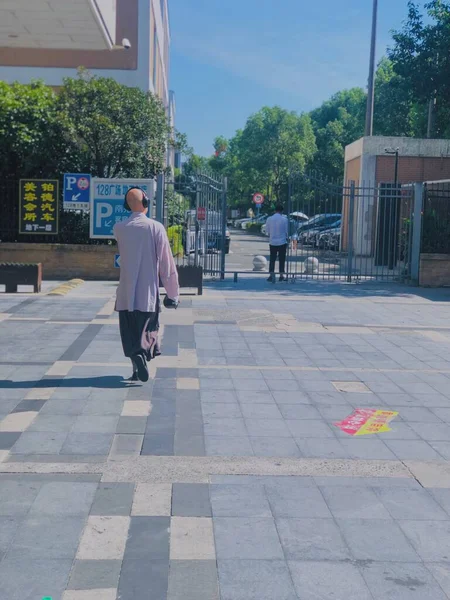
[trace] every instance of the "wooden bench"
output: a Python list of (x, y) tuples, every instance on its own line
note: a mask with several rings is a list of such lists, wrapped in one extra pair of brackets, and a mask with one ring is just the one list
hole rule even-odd
[(0, 285), (5, 285), (5, 293), (16, 293), (18, 285), (32, 285), (35, 293), (39, 293), (41, 290), (42, 276), (42, 264), (40, 263), (27, 264), (19, 263), (0, 263)]

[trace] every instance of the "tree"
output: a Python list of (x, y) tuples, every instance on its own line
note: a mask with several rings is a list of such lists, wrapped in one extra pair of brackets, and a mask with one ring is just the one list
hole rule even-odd
[(152, 94), (119, 84), (112, 78), (95, 77), (82, 70), (77, 79), (64, 79), (64, 85), (59, 96), (59, 109), (67, 125), (67, 138), (73, 140), (81, 159), (83, 170), (99, 177), (152, 177), (165, 170), (166, 145), (172, 133), (168, 125), (166, 114), (161, 101)]
[[(411, 1), (408, 4), (408, 17), (402, 29), (393, 33), (394, 46), (388, 51), (388, 56), (392, 60), (395, 72), (403, 79), (424, 113), (427, 105), (436, 98), (437, 106), (435, 113), (435, 124), (433, 134), (438, 137), (445, 137), (450, 135), (450, 55), (450, 3), (446, 0), (433, 0), (424, 5), (427, 15), (425, 19), (417, 4)], [(421, 135), (426, 133), (422, 130)]]
[(334, 95), (317, 109), (313, 110), (310, 114), (315, 134), (318, 151), (315, 157), (312, 168), (325, 178), (332, 180), (342, 179), (344, 168), (344, 158), (345, 146), (351, 143), (362, 136), (364, 132), (364, 127), (366, 96), (365, 92), (360, 88), (341, 91)]
[(262, 192), (266, 194), (269, 202), (285, 201), (287, 196), (287, 184), (289, 173), (293, 170), (303, 171), (313, 158), (316, 151), (315, 138), (310, 118), (307, 114), (299, 115), (276, 106), (262, 108), (259, 112), (251, 116), (239, 136), (235, 153), (238, 163), (239, 172), (246, 178), (248, 183), (253, 186), (253, 192)]
[(70, 147), (63, 133), (64, 129), (64, 123), (58, 111), (57, 97), (53, 91), (42, 82), (36, 81), (26, 85), (17, 83), (10, 85), (0, 80), (0, 175), (2, 179), (16, 179), (28, 177), (55, 177), (68, 166), (71, 155)]

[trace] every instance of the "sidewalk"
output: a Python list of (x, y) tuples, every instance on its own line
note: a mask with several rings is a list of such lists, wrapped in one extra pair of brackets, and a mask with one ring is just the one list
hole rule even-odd
[[(163, 355), (150, 364), (152, 377), (146, 385), (125, 383), (131, 368), (122, 353), (113, 300), (115, 286), (111, 283), (86, 283), (63, 297), (0, 294), (0, 598), (8, 600), (132, 600), (449, 600), (450, 592), (450, 292), (388, 286), (305, 283), (272, 286), (251, 278), (236, 285), (228, 281), (207, 286), (203, 297), (185, 296), (178, 311), (162, 313)], [(393, 418), (380, 432), (363, 435), (361, 414), (371, 418), (370, 408)], [(359, 418), (347, 420), (359, 408)]]

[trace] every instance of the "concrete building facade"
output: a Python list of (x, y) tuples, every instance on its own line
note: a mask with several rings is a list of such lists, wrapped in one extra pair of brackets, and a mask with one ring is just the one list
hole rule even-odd
[[(83, 66), (95, 75), (111, 77), (120, 83), (155, 93), (163, 102), (169, 115), (169, 82), (170, 34), (168, 7), (168, 0), (57, 0), (7, 0), (0, 4), (0, 79), (9, 82), (27, 83), (34, 79), (42, 79), (49, 85), (56, 88), (62, 84), (64, 77), (75, 77), (77, 68)], [(129, 39), (130, 48), (126, 50), (121, 47), (123, 38)]]

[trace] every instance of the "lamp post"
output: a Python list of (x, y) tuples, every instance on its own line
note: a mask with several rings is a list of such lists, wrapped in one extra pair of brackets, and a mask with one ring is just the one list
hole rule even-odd
[(399, 152), (399, 148), (386, 148), (385, 150), (385, 154), (391, 155), (395, 156), (394, 178), (394, 185), (395, 189), (397, 189), (398, 181), (398, 174)]
[(366, 111), (365, 136), (372, 136), (373, 134), (374, 99), (375, 81), (375, 64), (376, 44), (377, 24), (378, 4), (378, 0), (373, 0), (372, 26), (371, 41), (370, 55), (367, 102)]

